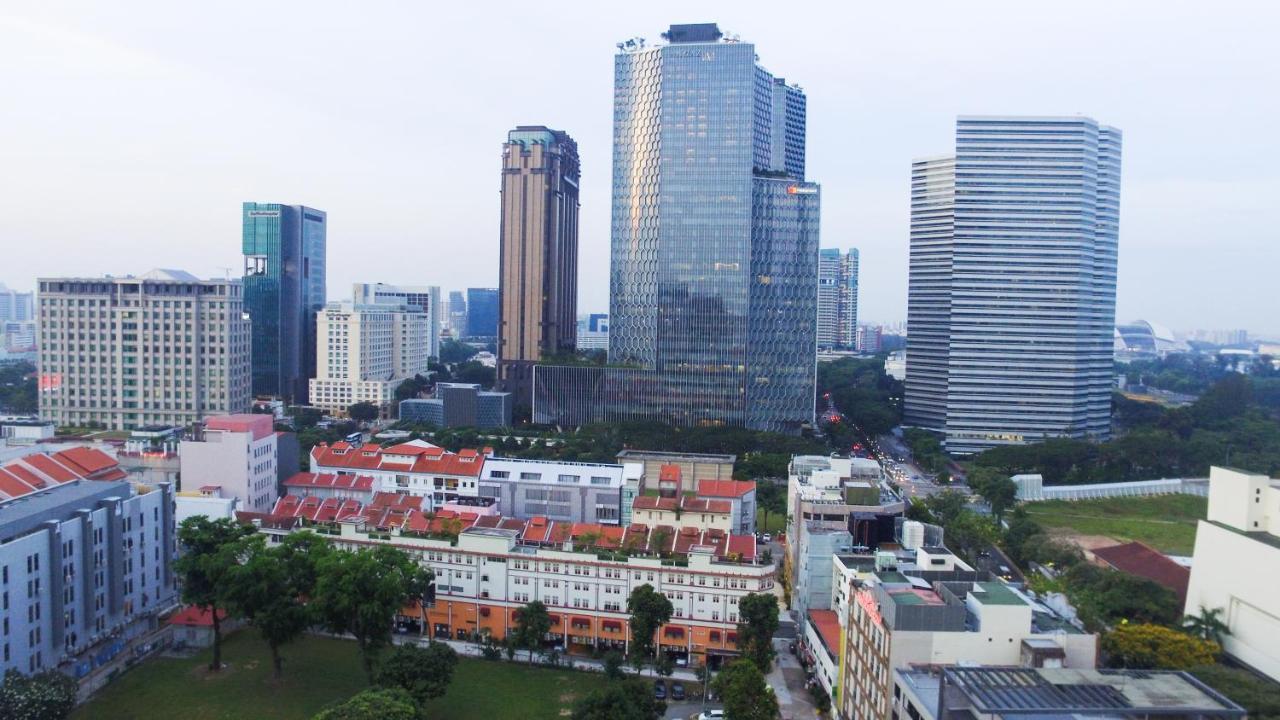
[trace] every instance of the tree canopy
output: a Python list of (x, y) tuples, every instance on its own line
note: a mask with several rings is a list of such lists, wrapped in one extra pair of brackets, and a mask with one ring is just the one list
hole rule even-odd
[(79, 685), (74, 679), (64, 673), (52, 669), (29, 675), (24, 674), (15, 669), (10, 669), (5, 673), (0, 690), (0, 718), (19, 720), (61, 720), (69, 716), (76, 704)]
[(551, 627), (551, 620), (545, 604), (535, 599), (520, 608), (516, 622), (515, 636), (517, 644), (521, 647), (527, 649), (531, 660), (534, 652), (540, 649), (543, 641)]
[(746, 659), (740, 659), (731, 663), (714, 677), (713, 686), (718, 696), (723, 699), (725, 716), (734, 720), (775, 720), (779, 714), (779, 706), (776, 696), (768, 685), (764, 675), (754, 662)]
[(418, 708), (411, 697), (401, 688), (379, 688), (365, 690), (343, 702), (314, 716), (313, 720), (418, 720)]
[(752, 660), (762, 672), (768, 672), (775, 654), (772, 639), (779, 626), (779, 610), (776, 597), (768, 593), (748, 593), (739, 602), (738, 646), (744, 657)]
[(1216, 644), (1160, 625), (1141, 623), (1122, 623), (1103, 635), (1101, 647), (1109, 666), (1126, 668), (1183, 670), (1196, 666), (1213, 664), (1220, 649)]
[(639, 680), (633, 679), (613, 682), (588, 693), (575, 702), (571, 715), (571, 720), (657, 720), (662, 717), (666, 710), (666, 703), (655, 698), (651, 687)]
[(443, 696), (447, 690), (458, 661), (458, 654), (446, 643), (434, 642), (424, 647), (411, 644), (402, 644), (395, 647), (378, 665), (375, 676), (375, 684), (385, 688), (394, 688), (404, 690), (420, 708), (431, 700)]
[(178, 541), (182, 550), (172, 566), (180, 578), (181, 598), (185, 603), (208, 609), (211, 615), (213, 634), (212, 656), (209, 669), (214, 672), (221, 670), (221, 619), (218, 611), (224, 608), (227, 597), (228, 582), (238, 563), (240, 554), (243, 550), (242, 540), (254, 533), (254, 528), (228, 519), (212, 520), (202, 514), (185, 519), (178, 527)]
[(629, 596), (627, 606), (632, 634), (630, 649), (633, 659), (647, 657), (654, 652), (654, 635), (660, 626), (669, 621), (673, 613), (673, 606), (668, 598), (655, 590), (652, 585), (646, 583), (635, 588)]

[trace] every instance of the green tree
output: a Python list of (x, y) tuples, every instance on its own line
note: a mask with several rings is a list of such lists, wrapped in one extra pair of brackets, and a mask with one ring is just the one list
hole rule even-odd
[(786, 489), (785, 485), (767, 480), (757, 481), (757, 503), (762, 512), (764, 529), (768, 528), (768, 517), (770, 513), (785, 516), (786, 512)]
[(516, 621), (515, 638), (519, 646), (528, 650), (531, 663), (534, 652), (541, 649), (542, 643), (551, 627), (551, 620), (545, 604), (535, 599), (521, 607)]
[(445, 364), (455, 364), (464, 362), (479, 353), (478, 349), (466, 343), (453, 339), (446, 339), (440, 346), (440, 361)]
[(28, 676), (14, 669), (10, 669), (5, 673), (0, 690), (0, 718), (19, 720), (61, 720), (69, 716), (76, 704), (79, 684), (69, 676), (57, 670), (48, 670)]
[(1016, 503), (1017, 493), (1017, 486), (1008, 475), (994, 468), (979, 466), (970, 471), (967, 478), (968, 485), (987, 502), (997, 522), (1000, 523), (1006, 511)]
[(738, 645), (743, 657), (752, 660), (762, 672), (768, 672), (775, 654), (772, 639), (779, 626), (779, 610), (776, 596), (766, 593), (749, 593), (739, 601)]
[(734, 720), (775, 720), (779, 714), (779, 708), (776, 696), (769, 687), (763, 674), (753, 661), (741, 659), (730, 664), (715, 677), (712, 683), (716, 693), (724, 702), (725, 716)]
[(1103, 635), (1101, 646), (1109, 666), (1123, 668), (1184, 670), (1197, 666), (1213, 664), (1220, 649), (1216, 644), (1160, 625), (1122, 623)]
[(397, 688), (387, 689), (366, 689), (343, 702), (314, 716), (313, 720), (418, 720), (418, 708), (411, 697), (403, 689)]
[(231, 614), (245, 619), (259, 631), (271, 654), (273, 677), (280, 678), (283, 672), (283, 660), (280, 653), (280, 647), (298, 638), (315, 620), (305, 600), (315, 592), (316, 573), (315, 564), (331, 547), (322, 539), (311, 532), (291, 534), (279, 545), (267, 547), (262, 535), (249, 536), (241, 553), (243, 562), (231, 569), (225, 581), (225, 602)]
[(368, 402), (358, 402), (347, 407), (347, 415), (353, 420), (360, 422), (371, 422), (377, 420), (380, 413), (378, 407), (372, 403)]
[(1096, 630), (1128, 623), (1170, 625), (1177, 621), (1181, 610), (1175, 594), (1171, 590), (1146, 579), (1085, 563), (1072, 566), (1062, 577), (1069, 597), (1087, 626)]
[(1196, 637), (1222, 645), (1224, 636), (1230, 635), (1230, 630), (1226, 623), (1221, 620), (1222, 608), (1210, 608), (1201, 607), (1195, 615), (1185, 615), (1182, 622), (1183, 630)]
[(633, 679), (610, 683), (588, 693), (574, 703), (571, 716), (572, 720), (657, 720), (663, 716), (666, 710), (666, 703), (655, 699), (651, 688), (641, 681)]
[(615, 650), (611, 650), (604, 655), (603, 660), (603, 671), (606, 677), (610, 680), (620, 680), (624, 678), (625, 674), (623, 670), (624, 659), (621, 653)]
[(0, 365), (0, 411), (20, 415), (34, 414), (38, 411), (36, 366), (28, 362), (23, 361), (14, 363)]
[(431, 700), (443, 696), (447, 690), (458, 661), (458, 655), (448, 644), (436, 642), (423, 647), (410, 644), (399, 645), (379, 663), (375, 676), (375, 683), (381, 687), (403, 689), (421, 707)]
[(630, 626), (632, 633), (630, 651), (634, 662), (639, 658), (646, 658), (654, 654), (654, 638), (656, 631), (672, 617), (673, 607), (669, 599), (664, 595), (655, 591), (652, 585), (646, 583), (635, 588), (630, 594), (628, 599), (627, 610), (630, 615)]
[(453, 377), (456, 382), (480, 384), (485, 389), (493, 386), (496, 377), (494, 368), (485, 365), (477, 361), (468, 361), (459, 364), (453, 368)]
[(184, 603), (207, 609), (211, 614), (213, 634), (213, 649), (209, 670), (215, 672), (221, 670), (221, 621), (219, 611), (225, 609), (227, 581), (237, 565), (242, 547), (241, 541), (254, 533), (254, 528), (226, 519), (210, 520), (207, 516), (199, 515), (184, 520), (178, 527), (179, 557), (172, 564), (180, 579), (181, 597)]
[(398, 385), (395, 391), (394, 397), (397, 403), (402, 400), (416, 398), (420, 396), (429, 389), (431, 384), (429, 379), (419, 374), (411, 378), (406, 379)]
[(1280, 684), (1262, 677), (1244, 669), (1230, 667), (1220, 664), (1195, 667), (1190, 670), (1196, 678), (1241, 706), (1247, 711), (1248, 717), (1254, 720), (1280, 720)]
[(381, 545), (371, 549), (362, 549), (355, 552), (337, 551), (319, 561), (315, 596), (312, 601), (318, 617), (331, 632), (352, 634), (356, 640), (367, 676), (372, 680), (375, 659), (379, 652), (390, 644), (392, 624), (395, 616), (406, 604), (424, 595), (431, 582), (431, 575), (412, 560), (404, 552), (389, 546)]

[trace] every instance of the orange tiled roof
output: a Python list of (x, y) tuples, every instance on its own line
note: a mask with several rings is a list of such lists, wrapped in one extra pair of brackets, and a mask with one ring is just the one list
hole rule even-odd
[[(414, 473), (480, 477), (484, 459), (473, 451), (469, 455), (455, 454), (434, 446), (403, 444), (384, 449), (374, 445), (354, 447), (344, 442), (339, 442), (331, 445), (319, 444), (312, 449), (311, 456), (320, 468), (338, 468), (360, 470), (391, 470)], [(400, 458), (413, 458), (407, 462)]]
[(702, 497), (713, 497), (726, 498), (741, 497), (756, 489), (756, 483), (749, 481), (719, 480), (703, 480), (698, 483), (697, 496)]

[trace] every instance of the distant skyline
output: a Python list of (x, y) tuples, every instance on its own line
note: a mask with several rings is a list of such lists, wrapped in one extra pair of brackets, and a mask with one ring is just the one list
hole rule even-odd
[(264, 199), (319, 208), (328, 213), (328, 287), (339, 295), (357, 281), (441, 286), (448, 290), (498, 285), (499, 148), (514, 125), (544, 123), (576, 138), (582, 161), (579, 309), (583, 314), (608, 308), (613, 56), (616, 42), (641, 35), (653, 44), (671, 23), (714, 22), (758, 46), (761, 63), (777, 76), (801, 81), (808, 96), (807, 174), (823, 183), (822, 247), (861, 250), (860, 316), (872, 321), (897, 322), (905, 317), (911, 159), (948, 151), (957, 114), (1081, 114), (1104, 118), (1125, 131), (1117, 321), (1144, 319), (1180, 330), (1244, 328), (1254, 335), (1280, 337), (1274, 290), (1280, 246), (1269, 212), (1280, 192), (1280, 141), (1273, 127), (1280, 99), (1264, 90), (1280, 72), (1272, 36), (1280, 8), (1261, 3), (1082, 2), (1066, 7), (998, 1), (974, 8), (932, 1), (902, 7), (659, 2), (553, 14), (522, 4), (421, 7), (375, 2), (366, 5), (232, 2), (212, 7), (138, 1), (106, 6), (85, 1), (0, 8), (0, 81), (6, 89), (6, 111), (0, 115), (0, 281), (17, 290), (33, 289), (36, 276), (123, 274), (175, 266), (206, 277), (240, 276), (240, 203)]

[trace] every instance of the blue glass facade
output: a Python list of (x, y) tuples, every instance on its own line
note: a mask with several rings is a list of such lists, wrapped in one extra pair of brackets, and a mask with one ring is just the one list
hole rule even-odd
[(252, 320), (253, 394), (281, 397), (292, 403), (306, 404), (309, 378), (314, 377), (316, 350), (316, 313), (324, 306), (326, 298), (326, 216), (324, 212), (302, 206), (247, 202), (242, 207), (242, 248), (244, 256), (244, 305)]
[(467, 292), (466, 309), (466, 337), (497, 337), (499, 305), (499, 290), (495, 288), (469, 288)]
[(714, 25), (672, 26), (665, 46), (625, 49), (615, 57), (610, 362), (634, 366), (636, 371), (597, 373), (547, 371), (535, 385), (535, 420), (587, 421), (560, 416), (551, 408), (588, 406), (569, 399), (602, 393), (609, 405), (596, 411), (599, 420), (642, 415), (678, 425), (732, 425), (792, 432), (813, 418), (819, 188), (787, 173), (786, 147), (800, 160), (790, 164), (803, 172), (803, 112), (775, 123), (775, 94), (781, 93), (784, 117), (788, 92), (803, 97), (800, 89), (779, 83), (757, 63), (754, 45), (722, 39)]

